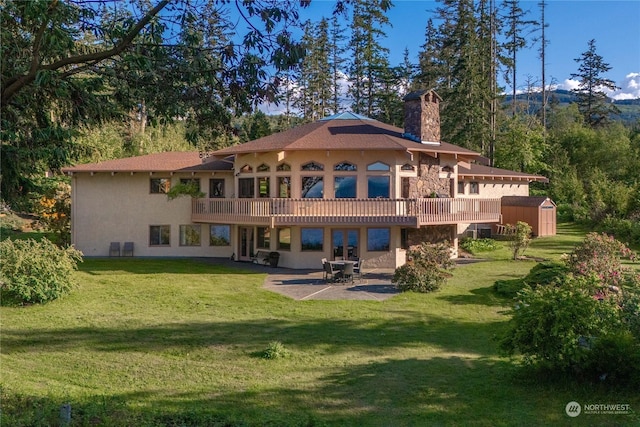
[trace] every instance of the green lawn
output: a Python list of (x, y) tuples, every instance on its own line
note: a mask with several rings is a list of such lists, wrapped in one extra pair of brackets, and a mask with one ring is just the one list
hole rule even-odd
[[(1, 308), (2, 425), (57, 425), (60, 404), (71, 402), (73, 425), (249, 425), (288, 426), (311, 425), (343, 426), (504, 425), (639, 425), (639, 415), (582, 415), (575, 419), (567, 417), (564, 409), (567, 402), (630, 404), (632, 409), (640, 413), (639, 393), (606, 390), (600, 387), (526, 375), (514, 362), (499, 355), (494, 337), (505, 329), (507, 303), (490, 292), (494, 280), (522, 276), (535, 264), (528, 261), (510, 262), (506, 249), (490, 254), (492, 260), (458, 267), (444, 289), (432, 294), (403, 293), (386, 301), (296, 301), (261, 289), (264, 275), (188, 260), (86, 259), (77, 275), (80, 285), (70, 296), (41, 307)], [(526, 254), (556, 259), (582, 238), (581, 230), (565, 226), (557, 237), (537, 239)], [(291, 354), (287, 358), (268, 360), (260, 356), (272, 341), (281, 341)]]

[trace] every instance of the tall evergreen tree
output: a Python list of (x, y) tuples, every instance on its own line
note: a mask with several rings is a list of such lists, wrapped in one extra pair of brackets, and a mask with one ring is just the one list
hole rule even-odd
[(387, 56), (389, 50), (380, 44), (380, 40), (386, 36), (382, 28), (390, 22), (384, 13), (391, 5), (390, 1), (380, 0), (354, 0), (353, 5), (352, 36), (351, 40), (352, 58), (349, 71), (350, 79), (350, 94), (352, 98), (352, 108), (354, 112), (371, 116), (376, 114), (378, 99), (380, 92), (381, 77), (389, 65)]
[(338, 17), (334, 15), (331, 21), (329, 38), (329, 64), (331, 72), (331, 78), (332, 96), (328, 104), (329, 109), (335, 114), (341, 111), (341, 104), (343, 96), (342, 87), (342, 82), (345, 76), (342, 70), (346, 60), (344, 56), (346, 49), (344, 45), (346, 38), (344, 34), (345, 29), (341, 25)]
[(586, 123), (592, 127), (602, 126), (608, 122), (611, 114), (620, 112), (615, 105), (607, 101), (607, 96), (602, 90), (606, 88), (612, 90), (619, 89), (612, 80), (600, 76), (611, 69), (611, 68), (596, 51), (595, 39), (591, 39), (588, 43), (588, 49), (580, 57), (574, 60), (580, 64), (577, 73), (572, 73), (570, 77), (579, 79), (579, 86), (572, 91), (576, 94), (578, 98), (577, 102), (579, 110), (583, 115)]

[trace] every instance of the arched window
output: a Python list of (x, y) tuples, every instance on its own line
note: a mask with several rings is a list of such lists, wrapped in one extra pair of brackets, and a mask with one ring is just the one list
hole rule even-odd
[(415, 169), (416, 168), (412, 165), (408, 163), (407, 163), (403, 165), (402, 164), (401, 170), (404, 171), (414, 171)]
[(257, 167), (257, 172), (269, 172), (271, 167), (263, 163)]
[(276, 169), (276, 170), (280, 172), (281, 171), (291, 171), (291, 167), (290, 165), (286, 163), (281, 163), (283, 164), (278, 165)]
[(334, 167), (334, 171), (357, 171), (357, 167), (353, 164), (345, 161), (346, 162), (341, 162), (335, 165)]
[(370, 164), (367, 166), (367, 170), (370, 171), (390, 171), (390, 167), (389, 165), (382, 162), (377, 162)]
[(302, 164), (301, 170), (304, 171), (323, 171), (325, 167), (321, 164), (312, 161), (303, 165)]
[(253, 172), (253, 168), (249, 165), (246, 164), (240, 168), (240, 172), (243, 173), (249, 173)]

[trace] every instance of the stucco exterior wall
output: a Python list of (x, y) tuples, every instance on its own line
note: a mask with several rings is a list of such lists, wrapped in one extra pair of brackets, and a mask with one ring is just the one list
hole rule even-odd
[[(109, 242), (120, 242), (122, 246), (125, 241), (134, 242), (134, 256), (231, 256), (232, 247), (209, 247), (209, 229), (207, 224), (201, 225), (201, 246), (179, 246), (179, 226), (191, 224), (191, 198), (181, 197), (170, 201), (165, 194), (150, 194), (150, 178), (171, 178), (173, 186), (179, 182), (180, 178), (201, 178), (201, 188), (203, 192), (208, 192), (208, 180), (211, 174), (160, 174), (139, 173), (131, 174), (118, 173), (114, 175), (107, 173), (79, 173), (72, 176), (72, 240), (75, 246), (87, 256), (109, 256)], [(170, 225), (171, 237), (169, 246), (149, 246), (149, 225)], [(227, 181), (232, 182), (230, 176)]]
[[(458, 192), (458, 196), (463, 197), (494, 198), (499, 198), (503, 196), (529, 196), (529, 183), (525, 181), (503, 181), (481, 180), (464, 180), (465, 186), (465, 191), (464, 195)], [(471, 182), (477, 182), (479, 185), (479, 192), (476, 194), (470, 194), (470, 188)]]

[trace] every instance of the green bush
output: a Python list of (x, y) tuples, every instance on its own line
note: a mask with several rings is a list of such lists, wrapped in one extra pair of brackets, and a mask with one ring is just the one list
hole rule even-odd
[(640, 221), (636, 220), (614, 218), (614, 217), (609, 216), (602, 221), (597, 227), (599, 231), (613, 235), (618, 240), (634, 246), (640, 246)]
[(468, 238), (464, 238), (460, 243), (460, 247), (466, 251), (474, 254), (480, 252), (486, 252), (496, 250), (500, 248), (500, 244), (498, 244), (494, 239), (486, 238), (476, 239)]
[(640, 343), (634, 338), (632, 334), (626, 331), (621, 331), (610, 335), (604, 336), (596, 340), (590, 350), (587, 361), (584, 367), (584, 373), (590, 378), (596, 380), (618, 385), (631, 385), (635, 387), (640, 386)]
[(518, 221), (514, 228), (514, 232), (509, 235), (509, 245), (512, 250), (513, 255), (513, 259), (516, 260), (521, 256), (528, 247), (531, 241), (532, 230), (531, 226), (527, 223), (522, 221)]
[(8, 239), (0, 242), (0, 258), (2, 262), (0, 269), (0, 286), (3, 303), (13, 304), (42, 303), (56, 299), (68, 293), (74, 285), (72, 278), (73, 272), (82, 258), (82, 253), (71, 247), (64, 249), (59, 248), (47, 239), (36, 241), (32, 239), (15, 241)]
[(274, 341), (269, 344), (267, 349), (263, 352), (263, 358), (268, 359), (275, 359), (287, 357), (289, 356), (289, 351), (285, 347), (280, 341)]
[(568, 272), (568, 268), (564, 264), (556, 262), (543, 262), (535, 265), (525, 277), (517, 279), (499, 280), (494, 283), (493, 288), (495, 292), (503, 296), (511, 298), (515, 298), (518, 292), (528, 285), (534, 288), (539, 285), (561, 284), (564, 280)]
[(451, 275), (446, 270), (452, 269), (455, 264), (451, 258), (451, 247), (448, 243), (436, 244), (423, 243), (407, 251), (408, 262), (395, 270), (392, 281), (400, 291), (430, 292), (439, 289), (445, 281)]

